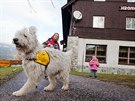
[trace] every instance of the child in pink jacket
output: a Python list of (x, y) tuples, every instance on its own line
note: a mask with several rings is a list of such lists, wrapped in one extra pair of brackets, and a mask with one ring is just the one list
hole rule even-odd
[(90, 69), (90, 76), (91, 78), (94, 73), (94, 77), (97, 78), (97, 68), (99, 67), (99, 63), (97, 58), (95, 57), (97, 56), (92, 56), (92, 58), (90, 62), (89, 61)]

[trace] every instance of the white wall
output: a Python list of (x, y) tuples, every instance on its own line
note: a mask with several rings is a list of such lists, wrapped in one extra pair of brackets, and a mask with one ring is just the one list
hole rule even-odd
[(93, 39), (87, 39), (79, 38), (78, 49), (78, 66), (82, 67), (82, 65), (84, 66), (88, 66), (88, 64), (89, 63), (85, 62), (85, 60), (86, 44), (96, 44), (103, 45), (107, 45), (107, 60), (106, 62), (108, 63), (104, 64), (101, 64), (101, 67), (105, 67), (118, 68), (122, 68), (135, 69), (135, 66), (127, 65), (118, 65), (119, 48), (119, 46), (132, 46), (130, 47), (134, 46), (135, 48), (135, 41), (126, 41), (110, 40), (101, 40), (97, 39), (99, 40)]

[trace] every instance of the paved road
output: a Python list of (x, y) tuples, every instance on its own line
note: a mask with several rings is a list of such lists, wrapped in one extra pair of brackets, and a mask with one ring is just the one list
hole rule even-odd
[(108, 83), (97, 80), (84, 77), (75, 76), (71, 75), (70, 78), (70, 90), (66, 91), (61, 90), (62, 83), (58, 80), (57, 86), (53, 92), (44, 92), (43, 90), (44, 86), (46, 86), (48, 85), (48, 81), (47, 80), (43, 80), (37, 89), (30, 93), (24, 96), (20, 97), (18, 97), (12, 96), (12, 92), (17, 90), (24, 84), (26, 80), (26, 75), (25, 77), (24, 72), (20, 72), (22, 73), (17, 74), (14, 78), (4, 84), (0, 86), (0, 101), (135, 101), (135, 89), (132, 89), (117, 85), (110, 83)]

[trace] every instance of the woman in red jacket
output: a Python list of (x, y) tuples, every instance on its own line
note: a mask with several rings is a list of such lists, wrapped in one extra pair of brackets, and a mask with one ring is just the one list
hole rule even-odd
[(45, 48), (46, 47), (48, 46), (49, 47), (53, 47), (55, 49), (59, 49), (60, 51), (60, 46), (58, 42), (59, 38), (59, 34), (57, 33), (54, 34), (54, 35), (45, 42), (43, 43)]

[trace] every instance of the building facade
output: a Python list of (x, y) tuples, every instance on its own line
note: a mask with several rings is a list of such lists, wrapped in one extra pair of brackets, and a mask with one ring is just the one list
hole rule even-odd
[[(101, 65), (100, 66), (99, 72), (104, 73), (124, 74), (128, 74), (135, 75), (135, 0), (68, 0), (67, 4), (66, 5), (62, 7), (62, 11), (63, 31), (64, 44), (63, 48), (66, 49), (73, 49), (73, 68), (74, 68), (80, 71), (89, 71), (87, 67), (90, 65), (88, 63), (93, 55), (97, 56)], [(76, 19), (75, 15), (74, 14), (75, 11), (79, 11), (82, 17), (81, 19)]]

